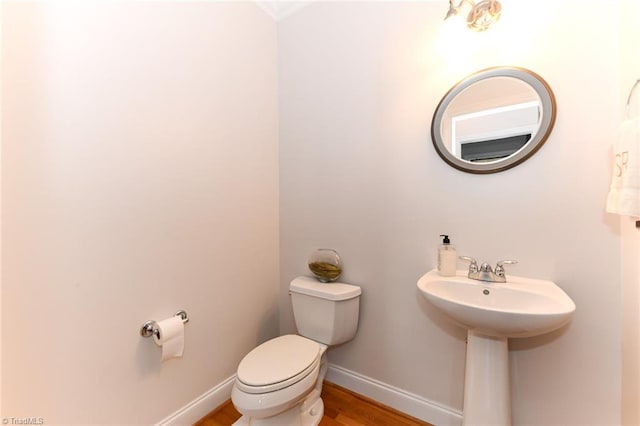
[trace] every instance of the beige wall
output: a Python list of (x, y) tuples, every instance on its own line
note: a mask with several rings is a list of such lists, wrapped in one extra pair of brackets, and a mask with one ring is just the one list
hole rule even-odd
[[(0, 417), (3, 413), (2, 396), (2, 385), (3, 381), (2, 366), (2, 353), (3, 349), (2, 344), (2, 286), (2, 265), (1, 258), (2, 254), (1, 250), (2, 246), (1, 242), (2, 224), (2, 196), (1, 189), (2, 175), (1, 171), (2, 167), (1, 156), (2, 132), (3, 115), (2, 114), (2, 102), (0, 102)], [(0, 52), (2, 51), (4, 45), (3, 30), (3, 4), (0, 2)], [(2, 99), (3, 95), (2, 65), (3, 61), (2, 55), (0, 54), (0, 100)]]
[[(252, 3), (120, 2), (17, 2), (4, 4), (2, 36), (3, 117), (2, 142), (2, 276), (3, 355), (2, 400), (4, 417), (39, 416), (48, 424), (148, 424), (158, 421), (233, 375), (240, 358), (257, 343), (278, 334), (277, 75), (275, 22)], [(192, 319), (186, 327), (185, 357), (160, 364), (160, 348), (137, 334), (143, 321), (167, 317), (184, 308)]]
[[(362, 286), (361, 323), (355, 340), (329, 352), (330, 362), (439, 404), (461, 410), (465, 353), (464, 332), (453, 327), (423, 300), (416, 290), (416, 280), (435, 265), (438, 234), (449, 233), (461, 253), (494, 263), (501, 258), (520, 261), (509, 273), (553, 280), (578, 304), (571, 326), (544, 337), (511, 341), (514, 425), (612, 425), (620, 423), (621, 379), (621, 309), (620, 232), (618, 219), (603, 212), (609, 181), (609, 145), (620, 118), (617, 8), (586, 7), (583, 1), (569, 1), (505, 2), (501, 26), (476, 38), (467, 46), (444, 54), (434, 49), (447, 2), (318, 2), (279, 23), (280, 115), (281, 331), (294, 329), (285, 286), (292, 277), (306, 272), (305, 261), (315, 247), (333, 247), (342, 254), (345, 264), (344, 281)], [(524, 165), (498, 174), (483, 176), (461, 173), (442, 162), (430, 143), (430, 120), (439, 100), (454, 82), (479, 69), (497, 65), (517, 65), (539, 73), (553, 88), (559, 105), (556, 126), (545, 146)]]

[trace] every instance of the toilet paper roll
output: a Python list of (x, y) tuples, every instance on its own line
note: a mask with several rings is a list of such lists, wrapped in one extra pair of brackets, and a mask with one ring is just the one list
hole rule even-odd
[(182, 356), (184, 347), (184, 326), (182, 318), (179, 316), (174, 316), (158, 322), (157, 321), (156, 327), (159, 332), (159, 336), (154, 334), (153, 338), (156, 344), (162, 347), (162, 352), (161, 361)]

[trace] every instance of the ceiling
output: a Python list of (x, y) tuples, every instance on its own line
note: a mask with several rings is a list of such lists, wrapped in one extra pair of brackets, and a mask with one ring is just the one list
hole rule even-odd
[(276, 21), (280, 20), (292, 14), (316, 0), (283, 0), (261, 1), (256, 0), (257, 5), (263, 9), (267, 13)]

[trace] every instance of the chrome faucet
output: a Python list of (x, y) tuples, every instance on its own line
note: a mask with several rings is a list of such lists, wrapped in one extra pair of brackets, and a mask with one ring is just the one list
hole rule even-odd
[(468, 278), (487, 282), (506, 283), (506, 276), (504, 266), (506, 264), (515, 264), (518, 262), (514, 260), (503, 260), (496, 263), (495, 271), (488, 263), (484, 262), (479, 266), (476, 260), (473, 258), (465, 256), (460, 256), (459, 259), (471, 262), (470, 263), (468, 273)]

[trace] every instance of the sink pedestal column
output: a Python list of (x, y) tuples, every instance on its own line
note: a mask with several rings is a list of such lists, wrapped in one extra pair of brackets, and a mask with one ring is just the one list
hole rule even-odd
[(494, 425), (507, 426), (511, 425), (511, 408), (510, 404), (508, 344), (506, 337), (493, 337), (480, 334), (469, 329), (467, 343), (463, 414), (463, 426), (479, 426)]

